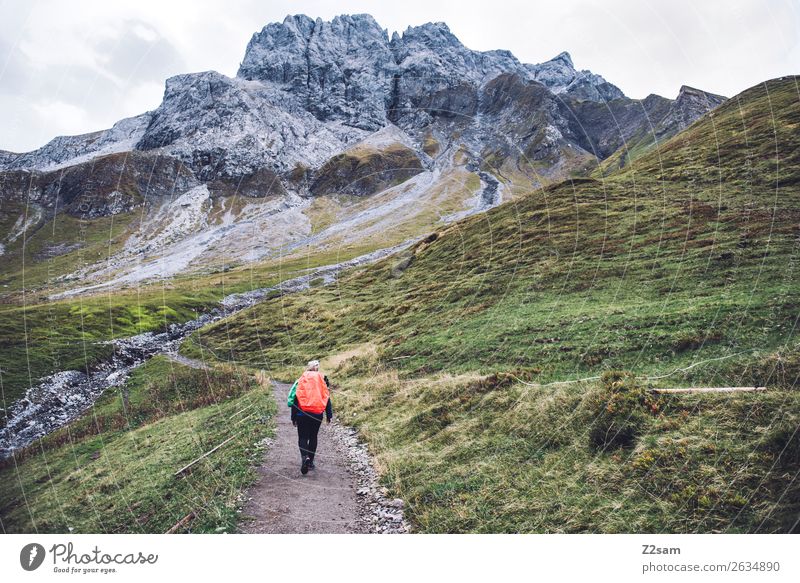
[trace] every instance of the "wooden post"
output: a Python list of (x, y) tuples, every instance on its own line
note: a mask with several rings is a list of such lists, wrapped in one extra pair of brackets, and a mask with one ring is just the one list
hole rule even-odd
[(692, 388), (657, 388), (651, 389), (653, 392), (663, 394), (692, 393), (719, 393), (742, 392), (748, 392), (765, 391), (766, 387), (694, 387)]
[(235, 438), (239, 434), (237, 434), (230, 437), (215, 447), (194, 460), (182, 468), (175, 472), (174, 477), (178, 476), (195, 464), (208, 456)]
[(190, 522), (195, 516), (195, 512), (192, 511), (179, 521), (167, 531), (166, 530), (165, 534), (172, 534)]

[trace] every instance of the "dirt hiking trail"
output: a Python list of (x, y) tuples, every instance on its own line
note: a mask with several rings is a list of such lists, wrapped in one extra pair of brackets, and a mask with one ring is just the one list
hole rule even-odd
[[(377, 475), (371, 465), (365, 448), (358, 443), (352, 430), (339, 426), (335, 421), (330, 424), (323, 422), (320, 429), (314, 469), (304, 476), (300, 472), (301, 461), (296, 428), (292, 425), (286, 404), (290, 385), (273, 381), (272, 388), (277, 405), (276, 431), (258, 471), (258, 478), (249, 491), (243, 508), (239, 531), (245, 533), (352, 533), (407, 532), (408, 528), (402, 516), (402, 501), (385, 498), (385, 490), (377, 485)], [(334, 419), (336, 415), (336, 399), (333, 395)]]

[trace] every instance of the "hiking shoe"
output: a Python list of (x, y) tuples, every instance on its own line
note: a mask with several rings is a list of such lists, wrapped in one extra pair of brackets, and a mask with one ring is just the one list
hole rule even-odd
[(312, 470), (315, 469), (315, 465), (313, 460), (309, 460), (308, 467), (308, 468)]
[(310, 464), (311, 463), (310, 459), (307, 457), (303, 459), (303, 462), (301, 466), (301, 474), (305, 475), (308, 473)]

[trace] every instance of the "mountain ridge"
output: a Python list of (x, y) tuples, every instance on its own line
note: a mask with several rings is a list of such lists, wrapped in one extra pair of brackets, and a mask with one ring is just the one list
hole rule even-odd
[[(410, 47), (418, 51), (413, 55), (418, 57), (421, 47), (420, 38), (433, 43), (446, 39), (450, 43), (443, 46), (456, 49), (453, 58), (480, 55), (488, 56), (491, 64), (502, 62), (502, 73), (514, 72), (525, 79), (541, 83), (556, 94), (574, 92), (589, 100), (598, 100), (601, 85), (605, 101), (623, 97), (623, 92), (591, 71), (577, 71), (568, 52), (564, 51), (549, 61), (535, 65), (521, 63), (507, 50), (474, 51), (466, 48), (450, 31), (445, 23), (429, 23), (414, 27), (409, 26), (401, 37), (397, 32), (390, 41), (387, 33), (370, 15), (338, 16), (328, 23), (319, 18), (315, 20), (303, 15), (286, 16), (283, 23), (271, 23), (253, 35), (245, 52), (245, 56), (236, 77), (247, 80), (275, 63), (264, 65), (264, 43), (274, 48), (274, 37), (280, 31), (298, 31), (311, 25), (320, 26), (348, 22), (363, 32), (365, 23), (371, 24), (373, 34), (379, 34), (386, 45), (393, 43), (397, 58), (411, 54)], [(120, 149), (126, 145), (121, 142), (126, 138), (136, 142), (140, 149), (151, 149), (169, 141), (163, 135), (138, 136), (139, 132), (146, 131), (157, 109), (152, 111), (121, 120), (110, 129), (73, 136), (58, 136), (41, 148), (25, 153), (4, 152), (3, 158), (17, 158), (0, 161), (4, 169), (45, 169), (44, 161), (51, 158), (50, 169), (56, 169), (59, 164), (69, 161), (69, 150), (83, 148), (88, 155), (96, 151), (100, 154), (112, 152), (97, 147), (120, 141)], [(181, 91), (190, 95), (193, 81), (208, 81), (209, 77), (231, 79), (213, 71), (175, 75), (165, 82), (165, 100), (172, 92)], [(265, 93), (260, 96), (274, 105), (281, 102), (281, 94)], [(586, 96), (583, 92), (585, 82), (591, 85), (599, 92)], [(282, 52), (274, 58), (285, 58), (286, 54)], [(44, 160), (36, 160), (37, 152)], [(98, 137), (100, 144), (94, 144)], [(52, 153), (58, 154), (52, 159)]]
[[(174, 269), (157, 270), (172, 253), (181, 254), (188, 244), (201, 246), (190, 263), (174, 262), (186, 271), (201, 271), (278, 257), (286, 233), (289, 250), (306, 241), (322, 251), (355, 244), (363, 250), (395, 245), (424, 234), (439, 225), (512, 199), (525, 192), (569, 177), (586, 175), (634, 139), (642, 151), (674, 134), (719, 103), (719, 97), (686, 88), (675, 99), (632, 100), (595, 72), (576, 70), (567, 51), (539, 65), (522, 63), (508, 50), (475, 51), (464, 46), (444, 23), (427, 23), (390, 36), (370, 15), (342, 15), (328, 21), (297, 15), (267, 25), (251, 37), (235, 78), (212, 71), (176, 75), (166, 80), (162, 103), (154, 110), (121, 120), (105, 131), (56, 138), (33, 153), (0, 153), (0, 201), (12, 234), (1, 241), (6, 271), (18, 269), (25, 253), (22, 241), (63, 213), (89, 221), (109, 216), (130, 217), (130, 227), (122, 237), (143, 244), (132, 267), (129, 254), (113, 255), (108, 261), (77, 271), (54, 271), (48, 282), (62, 286), (93, 274), (114, 283), (173, 277)], [(168, 230), (172, 221), (159, 209), (170, 208), (171, 201), (204, 184), (209, 200), (198, 208), (194, 231), (183, 229), (147, 244), (137, 230), (156, 219)], [(81, 257), (75, 242), (54, 241), (52, 247), (70, 257)], [(354, 234), (345, 234), (335, 223), (363, 226)], [(254, 253), (251, 227), (259, 232), (259, 251)], [(28, 259), (34, 267), (46, 254)], [(319, 221), (330, 227), (317, 233)]]

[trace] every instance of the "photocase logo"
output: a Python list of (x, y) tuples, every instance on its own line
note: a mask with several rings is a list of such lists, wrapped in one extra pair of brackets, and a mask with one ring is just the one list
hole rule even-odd
[(30, 543), (23, 547), (20, 553), (20, 561), (22, 568), (28, 571), (34, 571), (42, 564), (45, 558), (45, 550), (43, 546), (37, 543)]

